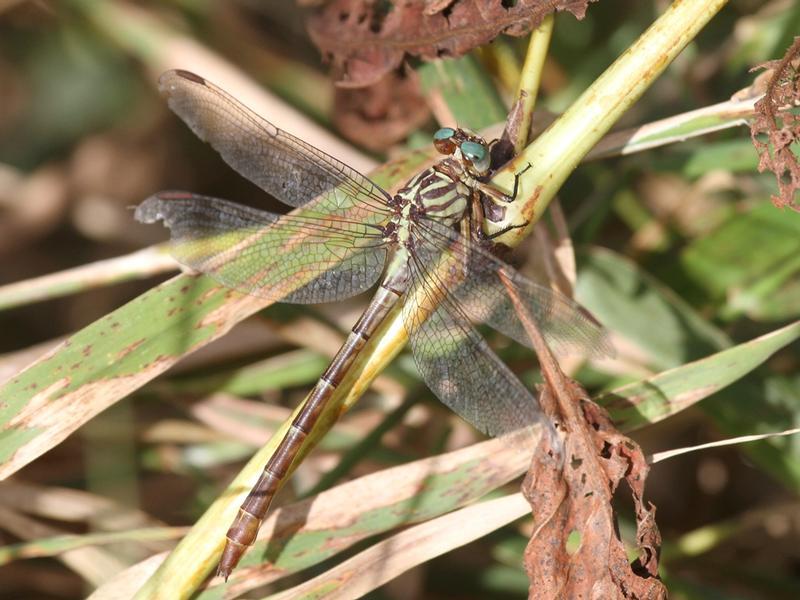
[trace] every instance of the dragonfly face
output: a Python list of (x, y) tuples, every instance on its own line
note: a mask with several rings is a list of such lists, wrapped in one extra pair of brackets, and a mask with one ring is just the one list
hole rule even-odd
[(470, 176), (477, 179), (487, 175), (490, 167), (490, 155), (488, 145), (485, 140), (473, 132), (463, 129), (445, 127), (439, 129), (434, 135), (433, 142), (436, 149), (442, 154), (451, 156), (463, 166), (463, 170)]

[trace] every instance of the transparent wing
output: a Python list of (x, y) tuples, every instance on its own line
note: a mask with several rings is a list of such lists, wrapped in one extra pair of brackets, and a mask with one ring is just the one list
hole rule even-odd
[(474, 242), (466, 239), (461, 234), (430, 219), (422, 219), (414, 226), (413, 235), (422, 241), (414, 242), (421, 248), (437, 249), (455, 266), (466, 274), (457, 285), (448, 286), (450, 293), (466, 315), (473, 321), (486, 323), (503, 334), (532, 349), (533, 344), (527, 335), (498, 272), (502, 269), (553, 351), (557, 353), (571, 353), (597, 357), (614, 354), (603, 327), (580, 305), (563, 295), (530, 280)]
[(210, 144), (233, 169), (285, 204), (295, 207), (303, 206), (315, 198), (320, 199), (320, 208), (333, 215), (346, 210), (349, 217), (368, 222), (373, 211), (381, 212), (389, 197), (385, 191), (366, 177), (329, 155), (269, 123), (212, 83), (195, 74), (186, 71), (175, 70), (166, 72), (160, 77), (159, 86), (170, 107), (192, 130), (197, 136)]
[(181, 192), (163, 192), (149, 198), (136, 208), (135, 219), (149, 224), (161, 219), (171, 231), (171, 250), (174, 257), (182, 264), (209, 275), (228, 287), (256, 296), (293, 303), (318, 303), (336, 301), (360, 293), (373, 285), (383, 270), (386, 256), (386, 244), (379, 227), (328, 215), (322, 218), (314, 211), (300, 209), (289, 215), (280, 215), (258, 210), (223, 200)]
[[(496, 436), (514, 433), (541, 421), (542, 415), (538, 402), (493, 351), (471, 324), (467, 316), (447, 292), (453, 282), (441, 280), (436, 267), (440, 252), (425, 243), (422, 248), (417, 247), (409, 260), (409, 265), (412, 284), (403, 308), (404, 320), (416, 364), (426, 383), (442, 402), (477, 428), (485, 433)], [(457, 270), (456, 257), (451, 255), (445, 258)]]

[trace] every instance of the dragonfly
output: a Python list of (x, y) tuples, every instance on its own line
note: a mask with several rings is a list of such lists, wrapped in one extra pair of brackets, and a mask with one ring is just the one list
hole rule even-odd
[(548, 344), (557, 351), (574, 351), (588, 356), (609, 354), (606, 332), (580, 305), (563, 295), (526, 278), (495, 255), (481, 225), (487, 202), (512, 202), (516, 189), (509, 196), (490, 186), (490, 145), (479, 136), (465, 129), (443, 127), (434, 134), (433, 144), (442, 157), (392, 194), (349, 166), (267, 121), (202, 76), (175, 69), (160, 76), (159, 87), (170, 108), (234, 170), (294, 210), (282, 215), (184, 191), (164, 191), (148, 198), (136, 208), (135, 219), (148, 224), (160, 220), (171, 230), (170, 251), (180, 264), (210, 276), (224, 286), (268, 300), (302, 304), (332, 302), (351, 297), (378, 284), (371, 301), (310, 393), (240, 508), (228, 532), (216, 573), (227, 578), (254, 539), (303, 442), (364, 347), (398, 303), (416, 366), (427, 385), (443, 403), (487, 435), (501, 436), (525, 430), (545, 420), (536, 398), (491, 349), (474, 325), (483, 322), (526, 347), (533, 346), (509, 297), (509, 287), (525, 307)]

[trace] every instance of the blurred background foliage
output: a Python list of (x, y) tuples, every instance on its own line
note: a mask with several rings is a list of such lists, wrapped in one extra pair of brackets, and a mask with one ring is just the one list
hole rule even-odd
[[(203, 68), (190, 64), (169, 64), (171, 43), (190, 38), (208, 55), (223, 57), (313, 121), (350, 140), (377, 162), (428, 138), (437, 125), (427, 111), (412, 110), (416, 91), (395, 106), (392, 97), (363, 101), (335, 89), (304, 29), (304, 10), (286, 2), (101, 2), (66, 0), (59, 2), (0, 2), (0, 285), (121, 255), (164, 239), (163, 230), (134, 224), (130, 207), (160, 189), (185, 189), (267, 207), (271, 201), (235, 174), (171, 115), (153, 85), (160, 67)], [(586, 365), (576, 376), (595, 392), (672, 368), (774, 330), (800, 316), (800, 215), (771, 206), (774, 177), (756, 172), (758, 160), (744, 126), (643, 153), (584, 164), (569, 179), (559, 196), (578, 255), (577, 297), (618, 337), (620, 356), (614, 366)], [(190, 525), (318, 377), (336, 340), (332, 330), (347, 331), (363, 304), (358, 299), (343, 305), (306, 308), (274, 306), (131, 397), (114, 406), (20, 473), (16, 482), (85, 490), (173, 525)], [(664, 538), (664, 577), (676, 598), (796, 598), (800, 593), (800, 439), (788, 437), (690, 454), (655, 465), (647, 485)], [(800, 27), (800, 5), (789, 1), (733, 0), (625, 116), (619, 127), (641, 124), (725, 100), (752, 82), (751, 66), (781, 56)], [(386, 436), (363, 448), (345, 475), (351, 477), (469, 443), (475, 434), (436, 403), (412, 375), (405, 355), (299, 470), (278, 501), (285, 502), (305, 493), (394, 408)], [(800, 421), (800, 347), (795, 343), (745, 378), (682, 413), (634, 435), (648, 452), (702, 443), (734, 435), (786, 430)], [(538, 107), (558, 114), (668, 5), (660, 1), (616, 0), (594, 3), (583, 21), (557, 16)], [(528, 592), (520, 557), (531, 525), (524, 520), (411, 571), (375, 593), (376, 598), (513, 598)], [(151, 287), (156, 280), (133, 280), (0, 311), (0, 378), (6, 378), (37, 355), (37, 348), (85, 326)], [(64, 561), (43, 557), (0, 565), (0, 598), (70, 598), (85, 595), (85, 581)], [(529, 380), (535, 378), (527, 351), (497, 339), (503, 359)], [(42, 517), (40, 521), (77, 534), (103, 524)], [(151, 553), (129, 545), (119, 547), (119, 565), (131, 564)], [(525, 39), (499, 38), (494, 45), (521, 57)], [(6, 545), (24, 539), (0, 524), (0, 537)]]

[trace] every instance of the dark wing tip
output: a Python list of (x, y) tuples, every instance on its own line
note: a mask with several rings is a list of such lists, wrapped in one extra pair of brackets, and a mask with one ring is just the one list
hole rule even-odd
[(581, 305), (576, 303), (576, 307), (583, 317), (587, 320), (593, 325), (600, 329), (604, 328), (603, 327), (602, 323), (587, 309)]
[(161, 209), (161, 200), (156, 196), (151, 196), (135, 208), (134, 217), (139, 222), (148, 224), (153, 223), (162, 218)]
[(137, 221), (148, 224), (157, 222), (159, 220), (164, 220), (165, 225), (169, 226), (174, 206), (170, 206), (170, 201), (183, 200), (190, 200), (194, 197), (190, 193), (178, 191), (166, 191), (151, 196), (135, 208), (134, 217)]
[(178, 69), (166, 71), (159, 76), (158, 85), (160, 92), (169, 97), (174, 93), (179, 90), (180, 86), (187, 85), (187, 81), (191, 84), (197, 84), (207, 86), (209, 82), (200, 76), (189, 71)]
[(202, 77), (192, 72), (185, 70), (180, 69), (176, 69), (168, 72), (164, 74), (171, 73), (177, 76), (198, 84), (205, 85), (207, 81)]

